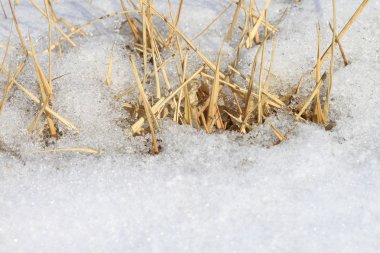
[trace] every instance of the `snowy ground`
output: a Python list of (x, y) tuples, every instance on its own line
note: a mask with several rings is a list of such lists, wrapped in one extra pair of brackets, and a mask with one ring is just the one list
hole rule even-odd
[[(158, 156), (147, 155), (149, 143), (144, 137), (132, 138), (123, 105), (112, 98), (117, 92), (134, 85), (133, 77), (124, 45), (131, 39), (114, 31), (120, 20), (111, 19), (98, 24), (89, 29), (91, 37), (75, 38), (78, 48), (65, 45), (63, 58), (54, 62), (54, 76), (69, 74), (56, 81), (55, 109), (81, 129), (79, 135), (63, 128), (64, 136), (51, 147), (90, 147), (102, 150), (102, 155), (94, 156), (79, 154), (36, 154), (32, 152), (43, 149), (41, 141), (28, 134), (27, 129), (38, 109), (17, 89), (0, 115), (0, 252), (378, 252), (380, 248), (380, 111), (378, 107), (380, 90), (380, 2), (372, 0), (342, 41), (351, 64), (345, 68), (339, 59), (335, 70), (331, 118), (337, 123), (331, 132), (311, 123), (298, 123), (285, 142), (273, 147), (275, 139), (267, 124), (245, 136), (235, 133), (209, 134), (165, 121), (159, 136), (164, 151)], [(274, 70), (278, 89), (286, 90), (315, 64), (316, 52), (316, 22), (321, 21), (325, 47), (331, 38), (327, 23), (331, 16), (331, 4), (326, 0), (319, 5), (312, 1), (295, 2), (288, 0), (279, 0), (271, 3), (270, 20), (276, 23), (287, 7), (287, 13), (279, 27), (278, 46)], [(190, 37), (196, 35), (227, 5), (229, 1), (186, 1), (180, 28)], [(85, 1), (63, 0), (55, 2), (58, 12), (67, 19), (77, 24), (119, 9), (118, 1)], [(24, 35), (29, 28), (36, 43), (46, 45), (46, 22), (28, 2), (22, 0), (16, 10)], [(231, 13), (225, 16), (198, 42), (202, 50), (214, 56), (231, 20)], [(337, 0), (338, 27), (342, 27), (359, 5), (360, 1)], [(113, 85), (108, 89), (104, 84), (110, 50), (116, 40)], [(280, 113), (269, 120), (284, 131), (294, 126), (294, 119), (285, 113)], [(37, 89), (32, 66), (28, 66), (24, 73), (18, 80), (33, 91)], [(10, 23), (0, 13), (0, 44), (6, 44)], [(243, 59), (242, 66), (252, 60), (248, 52)], [(158, 7), (164, 11), (167, 1), (158, 1)], [(311, 82), (303, 87), (304, 95), (311, 90)], [(6, 79), (3, 74), (0, 78), (1, 92)], [(231, 47), (226, 46), (224, 53), (228, 58)], [(46, 67), (46, 55), (40, 59)], [(12, 44), (17, 45), (17, 38), (13, 37)]]

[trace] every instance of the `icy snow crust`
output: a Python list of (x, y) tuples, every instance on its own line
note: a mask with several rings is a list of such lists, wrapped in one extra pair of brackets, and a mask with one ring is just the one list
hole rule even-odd
[[(344, 68), (338, 52), (332, 97), (332, 118), (337, 125), (331, 132), (311, 123), (294, 123), (293, 117), (282, 111), (270, 118), (270, 122), (283, 131), (294, 128), (286, 142), (274, 147), (275, 139), (267, 124), (244, 136), (235, 133), (209, 134), (165, 121), (159, 136), (164, 151), (158, 156), (147, 155), (150, 144), (148, 137), (132, 137), (121, 102), (114, 101), (113, 96), (119, 91), (135, 85), (124, 44), (130, 43), (131, 38), (116, 31), (120, 20), (110, 19), (89, 28), (90, 37), (74, 39), (79, 48), (65, 45), (63, 58), (54, 61), (54, 76), (66, 75), (55, 82), (54, 108), (81, 129), (79, 136), (61, 126), (65, 136), (48, 147), (89, 147), (101, 149), (104, 153), (99, 156), (76, 154), (32, 154), (44, 147), (44, 143), (28, 135), (27, 128), (38, 110), (19, 89), (14, 91), (0, 118), (0, 252), (378, 252), (380, 248), (380, 134), (379, 130), (380, 118), (379, 102), (380, 86), (380, 1), (370, 1), (368, 6), (341, 42), (352, 64)], [(277, 76), (274, 88), (285, 91), (315, 64), (316, 48), (316, 21), (321, 21), (325, 48), (331, 38), (327, 23), (331, 14), (330, 1), (321, 1), (320, 6), (308, 0), (296, 4), (289, 0), (273, 1), (269, 19), (276, 24), (287, 7), (287, 13), (279, 27), (278, 46), (273, 73)], [(229, 1), (186, 1), (180, 27), (191, 38), (201, 30), (227, 5)], [(57, 13), (74, 23), (81, 24), (91, 19), (119, 9), (118, 1), (65, 1), (57, 1)], [(36, 44), (46, 45), (46, 23), (42, 17), (26, 0), (16, 10), (24, 35), (29, 28)], [(227, 30), (232, 15), (226, 15), (203, 37), (196, 43), (215, 59), (222, 38)], [(342, 27), (361, 2), (338, 0), (338, 27)], [(104, 84), (110, 50), (116, 40), (112, 86), (108, 89)], [(18, 80), (35, 92), (37, 83), (30, 63)], [(0, 15), (0, 44), (6, 44), (10, 22)], [(242, 69), (252, 60), (252, 55), (246, 51), (241, 63)], [(313, 84), (307, 80), (302, 89), (303, 97), (309, 93)], [(157, 7), (166, 12), (166, 1), (157, 1)], [(227, 59), (233, 47), (227, 45), (223, 54)], [(47, 56), (41, 56), (42, 65), (47, 66)], [(15, 45), (18, 39), (14, 36), (12, 40)], [(2, 75), (1, 86), (6, 81)]]

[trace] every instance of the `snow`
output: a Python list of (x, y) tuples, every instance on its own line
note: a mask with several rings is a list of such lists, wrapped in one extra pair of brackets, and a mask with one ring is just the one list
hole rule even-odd
[[(150, 143), (147, 137), (132, 137), (129, 123), (121, 102), (113, 99), (114, 94), (135, 84), (124, 45), (131, 41), (125, 34), (115, 32), (120, 20), (110, 19), (97, 24), (88, 29), (89, 37), (75, 37), (78, 48), (65, 45), (63, 57), (54, 62), (54, 76), (66, 75), (55, 82), (55, 109), (82, 131), (78, 134), (62, 127), (63, 137), (49, 146), (54, 148), (67, 147), (90, 147), (102, 150), (102, 155), (88, 155), (73, 153), (37, 154), (32, 152), (43, 149), (44, 144), (26, 131), (39, 109), (20, 91), (16, 89), (0, 116), (0, 252), (362, 252), (377, 252), (380, 247), (380, 133), (378, 128), (380, 121), (378, 106), (380, 90), (380, 28), (380, 2), (372, 0), (343, 39), (342, 43), (351, 63), (345, 68), (338, 52), (332, 96), (331, 116), (337, 125), (330, 131), (311, 123), (295, 123), (294, 118), (284, 111), (270, 117), (267, 123), (247, 135), (235, 133), (218, 133), (210, 135), (186, 126), (178, 126), (168, 120), (162, 121), (162, 131), (159, 135), (163, 149), (159, 156), (148, 155)], [(317, 38), (315, 25), (320, 20), (324, 47), (331, 39), (328, 23), (331, 12), (331, 2), (300, 1), (281, 0), (272, 2), (269, 15), (272, 22), (278, 20), (287, 8), (287, 14), (279, 26), (278, 45), (274, 67), (276, 89), (284, 91), (295, 84), (302, 74), (307, 74), (315, 63)], [(189, 37), (193, 37), (227, 6), (228, 1), (186, 1), (180, 26)], [(120, 9), (118, 2), (96, 0), (85, 1), (57, 0), (57, 12), (71, 22), (78, 24)], [(46, 23), (40, 14), (31, 7), (29, 1), (22, 1), (16, 10), (24, 35), (29, 28), (39, 51), (46, 46)], [(231, 15), (226, 15), (205, 35), (197, 41), (198, 45), (215, 59)], [(337, 0), (338, 27), (342, 27), (361, 2)], [(30, 63), (18, 80), (36, 94), (37, 88), (32, 65)], [(115, 56), (111, 88), (104, 85), (110, 51), (115, 41)], [(271, 131), (268, 122), (272, 123), (283, 132), (293, 129), (284, 143), (274, 146), (276, 140)], [(0, 44), (5, 44), (9, 33), (10, 22), (0, 14)], [(244, 68), (252, 59), (252, 53), (246, 51), (240, 66), (248, 73), (249, 67)], [(302, 88), (301, 96), (306, 96), (312, 88), (311, 81), (306, 80)], [(232, 45), (226, 45), (223, 57), (230, 57)], [(165, 11), (167, 1), (156, 1), (160, 10)], [(47, 66), (47, 55), (40, 58), (43, 66)], [(0, 78), (1, 91), (6, 78), (3, 74)], [(17, 45), (17, 37), (13, 36), (12, 44)], [(18, 56), (13, 51), (13, 60)]]

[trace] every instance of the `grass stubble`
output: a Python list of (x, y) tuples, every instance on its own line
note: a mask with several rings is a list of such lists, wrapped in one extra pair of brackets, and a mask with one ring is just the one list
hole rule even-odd
[[(303, 120), (312, 121), (327, 128), (332, 123), (329, 119), (330, 99), (333, 85), (334, 59), (336, 45), (338, 45), (344, 64), (349, 64), (341, 40), (367, 4), (369, 0), (364, 0), (342, 30), (338, 34), (336, 20), (336, 2), (332, 0), (333, 12), (331, 28), (332, 36), (331, 43), (322, 55), (321, 34), (319, 25), (317, 25), (318, 40), (316, 65), (311, 68), (315, 76), (315, 85), (310, 95), (296, 106), (291, 106), (292, 98), (299, 95), (303, 78), (284, 96), (274, 93), (270, 86), (270, 78), (275, 55), (277, 27), (268, 21), (270, 0), (266, 1), (263, 9), (259, 10), (255, 0), (234, 0), (204, 29), (191, 39), (179, 30), (180, 14), (184, 12), (183, 0), (179, 1), (175, 14), (170, 0), (168, 1), (169, 17), (165, 16), (155, 8), (154, 1), (144, 0), (120, 0), (121, 11), (109, 14), (92, 20), (80, 26), (76, 26), (65, 19), (58, 16), (54, 10), (54, 1), (44, 0), (44, 7), (39, 6), (34, 0), (30, 0), (35, 9), (47, 20), (48, 48), (41, 52), (36, 52), (35, 46), (29, 34), (27, 44), (18, 23), (16, 9), (19, 1), (8, 0), (12, 21), (7, 45), (0, 45), (0, 50), (4, 53), (0, 67), (0, 75), (7, 75), (0, 107), (0, 112), (4, 107), (11, 90), (17, 88), (24, 92), (27, 97), (40, 107), (36, 117), (28, 129), (31, 134), (36, 133), (43, 138), (58, 138), (62, 133), (58, 128), (63, 127), (79, 132), (77, 127), (54, 110), (54, 82), (52, 65), (55, 55), (62, 56), (62, 44), (67, 43), (73, 47), (77, 47), (73, 36), (86, 36), (85, 28), (104, 19), (123, 15), (134, 42), (129, 58), (136, 84), (137, 85), (115, 96), (115, 100), (120, 101), (128, 94), (138, 91), (139, 95), (137, 101), (124, 101), (124, 108), (130, 112), (131, 130), (134, 135), (152, 134), (152, 153), (158, 154), (160, 150), (157, 134), (160, 130), (160, 119), (169, 118), (181, 125), (190, 125), (198, 129), (204, 129), (208, 134), (216, 131), (233, 130), (246, 134), (265, 122), (268, 117), (278, 110), (287, 110), (292, 113), (297, 121)], [(215, 63), (195, 45), (194, 41), (203, 35), (235, 5), (235, 10), (223, 40)], [(35, 95), (17, 80), (29, 58), (33, 62), (39, 90), (39, 94)], [(14, 26), (25, 58), (19, 63), (6, 67), (9, 50), (16, 50), (11, 41)], [(249, 75), (243, 74), (238, 65), (242, 50), (257, 50), (252, 60), (252, 67)], [(231, 41), (234, 36), (239, 36), (235, 59), (231, 62), (226, 64), (223, 59), (223, 45)], [(99, 150), (83, 147), (47, 149), (36, 153), (59, 152), (69, 152), (100, 153)], [(105, 80), (107, 87), (112, 84), (114, 45), (110, 53), (108, 68)], [(268, 123), (279, 143), (285, 141), (289, 133), (283, 134), (273, 124)], [(189, 61), (190, 50), (198, 56), (201, 63), (192, 73), (190, 70), (194, 63)], [(170, 63), (174, 64), (178, 81), (170, 79), (166, 68)], [(45, 71), (39, 62), (39, 57), (43, 57), (44, 53), (49, 57), (49, 67)], [(2, 0), (0, 0), (2, 11), (5, 19), (10, 17), (6, 12)], [(322, 73), (323, 65), (330, 58), (328, 70)], [(270, 58), (265, 56), (270, 52)]]

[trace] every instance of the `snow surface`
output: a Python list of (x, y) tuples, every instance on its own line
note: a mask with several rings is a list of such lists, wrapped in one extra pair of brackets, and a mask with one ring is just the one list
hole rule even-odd
[[(98, 156), (65, 153), (53, 154), (34, 154), (44, 147), (44, 143), (28, 134), (27, 129), (39, 109), (19, 90), (15, 90), (0, 117), (0, 252), (379, 252), (380, 246), (380, 112), (378, 108), (380, 89), (380, 1), (371, 1), (342, 41), (351, 64), (344, 68), (338, 52), (330, 115), (337, 125), (330, 132), (312, 123), (295, 123), (293, 117), (282, 111), (268, 120), (284, 132), (293, 128), (287, 141), (274, 147), (275, 139), (267, 123), (247, 135), (228, 133), (208, 135), (202, 131), (164, 121), (160, 137), (163, 150), (159, 156), (147, 155), (150, 143), (147, 137), (132, 137), (126, 112), (122, 108), (122, 103), (112, 99), (117, 92), (135, 85), (125, 46), (132, 41), (122, 30), (118, 33), (119, 19), (108, 19), (87, 29), (89, 37), (75, 37), (78, 48), (65, 45), (63, 58), (54, 61), (54, 76), (66, 75), (55, 82), (54, 108), (78, 127), (82, 133), (77, 134), (61, 126), (64, 136), (49, 147), (92, 147), (104, 151)], [(331, 12), (331, 2), (300, 1), (280, 0), (272, 3), (269, 15), (271, 21), (276, 24), (286, 9), (285, 17), (279, 25), (278, 46), (274, 67), (275, 88), (284, 91), (296, 83), (301, 75), (309, 72), (316, 59), (316, 22), (321, 21), (323, 45), (327, 45), (331, 39), (328, 23)], [(229, 1), (185, 1), (180, 27), (190, 37), (195, 36), (227, 5)], [(64, 0), (56, 2), (57, 13), (76, 24), (81, 24), (89, 20), (120, 9), (118, 1), (85, 1)], [(30, 30), (39, 50), (46, 46), (46, 20), (26, 1), (21, 1), (16, 10), (24, 36)], [(221, 41), (231, 20), (231, 10), (197, 42), (201, 49), (215, 59)], [(361, 2), (337, 0), (338, 27), (342, 27)], [(32, 91), (38, 91), (32, 67), (30, 63), (18, 80)], [(110, 50), (116, 41), (112, 85), (108, 89), (104, 84)], [(10, 22), (0, 14), (0, 44), (5, 44), (9, 33)], [(240, 63), (242, 69), (248, 72), (253, 53), (245, 52)], [(306, 81), (302, 89), (303, 97), (312, 89), (312, 81)], [(234, 40), (222, 53), (225, 58), (231, 57)], [(156, 2), (160, 10), (166, 11), (166, 1)], [(6, 78), (3, 74), (0, 78), (1, 91)], [(47, 66), (46, 55), (41, 57), (42, 65)], [(13, 35), (12, 44), (17, 45), (17, 37)]]

